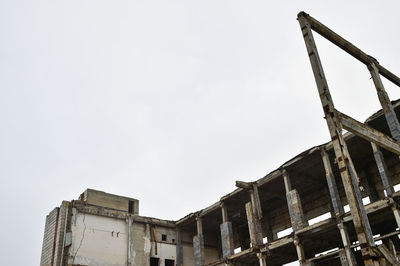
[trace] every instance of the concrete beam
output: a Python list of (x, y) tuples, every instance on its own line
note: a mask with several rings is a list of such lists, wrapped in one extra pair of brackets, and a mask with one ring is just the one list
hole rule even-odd
[(381, 132), (350, 117), (336, 110), (337, 113), (340, 118), (343, 128), (351, 132), (356, 135), (365, 139), (381, 147), (398, 155), (400, 155), (400, 144), (393, 139), (389, 137)]
[[(367, 266), (371, 265), (375, 265), (376, 260), (372, 249), (375, 245), (373, 241), (370, 237), (370, 227), (368, 219), (364, 214), (365, 210), (363, 205), (359, 203), (357, 188), (354, 183), (354, 178), (356, 176), (347, 147), (342, 135), (342, 125), (341, 120), (334, 106), (327, 82), (312, 33), (313, 26), (312, 25), (313, 21), (305, 12), (298, 14), (298, 18), (310, 61), (321, 102), (330, 134), (339, 169), (344, 186), (347, 198), (353, 218), (353, 222), (358, 239), (362, 246), (362, 254), (365, 258), (364, 262)], [(398, 150), (400, 153), (400, 146)], [(353, 175), (349, 172), (352, 171)]]
[(339, 35), (308, 14), (304, 12), (300, 12), (298, 15), (298, 20), (306, 21), (310, 28), (318, 33), (322, 36), (330, 41), (363, 63), (368, 66), (372, 63), (376, 64), (380, 74), (398, 86), (400, 86), (400, 78), (379, 64), (377, 60), (371, 56), (367, 54)]

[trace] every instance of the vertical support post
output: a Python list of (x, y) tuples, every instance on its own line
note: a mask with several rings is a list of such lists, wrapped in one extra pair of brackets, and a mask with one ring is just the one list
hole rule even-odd
[(177, 227), (176, 230), (177, 241), (176, 248), (176, 265), (179, 266), (183, 266), (183, 255), (182, 238), (182, 233), (180, 229), (180, 228)]
[(376, 162), (379, 174), (380, 175), (383, 186), (386, 193), (386, 196), (391, 197), (394, 192), (393, 187), (390, 185), (389, 174), (383, 155), (380, 149), (375, 143), (371, 143), (372, 148), (374, 157)]
[(201, 266), (205, 264), (204, 249), (204, 238), (203, 233), (202, 220), (200, 216), (196, 217), (197, 229), (197, 235), (193, 237), (194, 258), (194, 262), (195, 266)]
[(346, 261), (346, 264), (343, 263), (344, 258), (341, 257), (342, 266), (343, 265), (355, 266), (356, 264), (354, 256), (352, 251), (348, 233), (347, 229), (342, 220), (342, 216), (344, 213), (344, 209), (340, 197), (334, 175), (332, 169), (328, 153), (324, 150), (321, 150), (321, 155), (324, 166), (328, 187), (332, 204), (334, 210), (338, 228), (341, 236), (344, 249), (344, 253)]
[(374, 84), (376, 88), (379, 100), (388, 125), (392, 136), (395, 140), (400, 141), (400, 124), (398, 120), (395, 112), (388, 95), (384, 88), (384, 86), (380, 77), (378, 68), (376, 67), (375, 63), (372, 63), (367, 66), (371, 74)]
[(131, 229), (132, 224), (132, 220), (130, 215), (129, 215), (126, 221), (127, 221), (128, 239), (127, 256), (127, 264), (128, 266), (132, 265), (132, 255), (131, 257), (132, 249), (132, 227)]
[[(258, 249), (260, 245), (262, 245), (263, 244), (262, 233), (260, 233), (261, 229), (261, 225), (257, 217), (257, 214), (252, 210), (254, 210), (252, 202), (251, 201), (247, 203), (246, 202), (245, 206), (248, 223), (250, 238), (252, 247), (256, 249)], [(261, 266), (265, 266), (266, 264), (266, 260), (265, 255), (259, 252), (258, 251), (257, 256), (259, 260), (259, 265)]]
[(253, 208), (253, 212), (257, 215), (257, 219), (261, 220), (263, 217), (262, 211), (261, 204), (258, 191), (258, 187), (256, 183), (253, 183), (251, 188), (250, 191), (250, 197), (252, 204)]
[(251, 201), (245, 204), (246, 212), (248, 223), (250, 238), (252, 246), (253, 247), (257, 247), (263, 244), (262, 241), (262, 236), (260, 233), (260, 229), (261, 227), (255, 213), (253, 211), (253, 207)]
[(296, 234), (294, 237), (294, 244), (296, 248), (296, 250), (300, 264), (300, 265), (304, 265), (306, 260), (304, 252), (304, 249), (302, 244), (298, 236)]
[[(394, 190), (390, 183), (390, 175), (385, 162), (384, 159), (383, 155), (380, 149), (376, 144), (372, 143), (371, 144), (375, 160), (376, 162), (383, 186), (387, 197), (391, 197), (393, 195), (394, 191)], [(392, 201), (392, 211), (394, 215), (397, 225), (398, 228), (400, 228), (400, 212), (397, 206), (396, 202)]]
[(289, 175), (287, 171), (283, 168), (282, 172), (285, 188), (288, 208), (291, 222), (293, 231), (295, 233), (294, 242), (300, 265), (304, 266), (307, 265), (303, 246), (299, 238), (296, 234), (296, 230), (303, 228), (305, 225), (305, 223), (301, 203), (297, 190), (293, 189), (292, 188)]
[[(250, 190), (250, 197), (251, 201), (252, 211), (254, 215), (255, 221), (256, 237), (258, 246), (263, 244), (263, 235), (262, 224), (263, 216), (262, 211), (261, 204), (258, 191), (258, 187), (256, 183), (253, 183)], [(262, 266), (266, 266), (266, 255), (260, 252), (261, 253), (257, 253), (257, 256), (259, 260), (259, 265)]]
[[(315, 43), (309, 21), (307, 20), (308, 14), (301, 12), (298, 16), (298, 18), (306, 46), (314, 75), (329, 131), (332, 139), (332, 142), (345, 190), (357, 236), (362, 248), (361, 249), (365, 265), (375, 265), (379, 262), (373, 249), (375, 245), (372, 235), (368, 217), (364, 215), (365, 211), (363, 204), (359, 202), (357, 190), (359, 189), (356, 178), (356, 174), (350, 158), (347, 146), (342, 135), (342, 126), (341, 121), (334, 106), (327, 82)], [(350, 171), (354, 172), (351, 175)]]
[(272, 229), (272, 224), (271, 220), (269, 216), (266, 216), (265, 220), (264, 221), (264, 230), (266, 233), (266, 237), (267, 235), (268, 242), (271, 242), (277, 239), (278, 238), (276, 232), (274, 233)]
[(283, 168), (282, 172), (284, 183), (286, 193), (287, 193), (292, 190), (292, 188), (290, 178), (286, 170), (284, 169)]
[(233, 234), (232, 229), (232, 223), (228, 221), (228, 216), (227, 209), (224, 203), (222, 202), (221, 201), (222, 222), (220, 226), (221, 239), (222, 249), (222, 256), (223, 258), (227, 258), (232, 255), (234, 254)]

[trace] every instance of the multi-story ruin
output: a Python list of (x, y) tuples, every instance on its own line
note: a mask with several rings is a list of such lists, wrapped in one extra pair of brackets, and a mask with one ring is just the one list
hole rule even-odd
[[(144, 266), (197, 265), (281, 265), (297, 260), (302, 265), (399, 265), (398, 253), (400, 249), (400, 214), (398, 205), (400, 194), (395, 188), (400, 182), (400, 125), (398, 119), (400, 112), (400, 101), (390, 102), (381, 80), (381, 75), (400, 87), (400, 78), (379, 64), (376, 59), (368, 55), (307, 14), (301, 11), (298, 18), (311, 64), (331, 138), (331, 142), (310, 148), (255, 182), (236, 181), (237, 189), (210, 206), (175, 222), (140, 216), (138, 200), (88, 189), (76, 200), (69, 202), (65, 201), (47, 216), (42, 253), (41, 265), (137, 265)], [(357, 121), (335, 109), (313, 37), (313, 30), (366, 65), (375, 85), (382, 109), (362, 123)]]

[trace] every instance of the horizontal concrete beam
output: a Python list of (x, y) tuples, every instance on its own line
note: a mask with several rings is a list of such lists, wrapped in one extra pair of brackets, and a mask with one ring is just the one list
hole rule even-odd
[(341, 120), (343, 128), (371, 142), (372, 142), (381, 147), (398, 155), (400, 155), (400, 144), (395, 141), (395, 140), (379, 131), (360, 122), (336, 110)]
[(304, 12), (300, 12), (297, 17), (304, 17), (310, 25), (312, 30), (313, 30), (339, 47), (363, 63), (368, 66), (372, 63), (374, 63), (378, 69), (380, 74), (398, 86), (400, 86), (400, 78), (379, 64), (377, 60), (371, 56), (367, 54), (351, 43), (339, 35), (317, 20), (308, 14)]

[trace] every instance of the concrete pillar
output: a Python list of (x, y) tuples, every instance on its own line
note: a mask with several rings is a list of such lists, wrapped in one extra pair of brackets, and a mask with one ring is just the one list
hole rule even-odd
[(202, 221), (201, 217), (197, 217), (196, 219), (197, 225), (197, 235), (193, 237), (194, 258), (194, 262), (195, 266), (200, 266), (204, 265), (205, 261), (204, 252), (204, 239), (203, 234)]
[(371, 143), (371, 148), (372, 146), (373, 153), (377, 166), (379, 174), (380, 175), (383, 186), (386, 193), (386, 196), (390, 197), (394, 193), (394, 189), (393, 188), (390, 184), (390, 175), (388, 170), (382, 153), (380, 149), (375, 143)]
[(128, 240), (127, 247), (127, 265), (130, 266), (133, 264), (132, 259), (132, 219), (130, 215), (129, 215), (126, 221), (127, 221)]
[(322, 150), (321, 153), (322, 160), (324, 165), (326, 178), (328, 186), (330, 196), (336, 219), (338, 223), (337, 225), (341, 235), (342, 241), (344, 248), (344, 252), (345, 258), (341, 257), (341, 261), (342, 265), (356, 266), (356, 264), (353, 252), (352, 251), (347, 229), (342, 221), (342, 216), (344, 213), (344, 209), (340, 197), (334, 175), (332, 169), (328, 153), (324, 150)]
[(234, 254), (233, 234), (232, 229), (232, 225), (230, 221), (229, 223), (228, 216), (228, 215), (226, 207), (224, 203), (221, 203), (222, 220), (222, 224), (220, 226), (221, 237), (222, 251), (222, 256), (223, 258), (227, 258), (232, 255)]
[[(361, 245), (361, 251), (364, 258), (364, 262), (367, 266), (374, 265), (379, 262), (373, 250), (375, 247), (368, 218), (366, 215), (364, 206), (360, 200), (359, 189), (357, 181), (357, 176), (348, 151), (347, 146), (342, 135), (342, 120), (339, 116), (334, 106), (327, 82), (315, 43), (311, 27), (310, 21), (318, 22), (302, 11), (298, 16), (298, 20), (300, 25), (313, 71), (325, 117), (332, 140), (332, 144), (334, 149), (339, 169), (344, 186), (347, 198), (350, 208), (357, 237)], [(318, 24), (325, 29), (330, 30), (320, 23)]]
[[(247, 218), (251, 243), (253, 248), (259, 248), (259, 246), (263, 245), (263, 241), (262, 228), (259, 220), (256, 213), (254, 211), (253, 205), (251, 201), (245, 204)], [(257, 253), (257, 258), (258, 256), (260, 266), (266, 265), (266, 257), (265, 255), (261, 253)]]
[(388, 95), (384, 88), (382, 81), (380, 77), (379, 72), (375, 63), (372, 63), (367, 66), (371, 74), (382, 108), (384, 114), (392, 136), (395, 140), (400, 141), (400, 124), (398, 120), (395, 112)]
[[(285, 188), (287, 201), (287, 202), (292, 228), (294, 233), (298, 230), (306, 226), (304, 219), (304, 217), (300, 199), (297, 190), (293, 189), (291, 183), (289, 173), (285, 169), (282, 171)], [(303, 246), (298, 236), (295, 234), (294, 243), (298, 257), (300, 265), (304, 266), (307, 265)]]
[(178, 227), (176, 230), (176, 236), (177, 240), (176, 245), (176, 265), (179, 266), (183, 266), (183, 256), (182, 239), (182, 233), (180, 229)]

